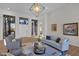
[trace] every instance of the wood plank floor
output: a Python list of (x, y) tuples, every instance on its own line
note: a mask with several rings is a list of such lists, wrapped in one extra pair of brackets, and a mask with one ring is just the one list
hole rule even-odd
[[(73, 46), (71, 44), (68, 52), (69, 55), (74, 56), (79, 56), (79, 47)], [(35, 40), (35, 38), (29, 37), (31, 38), (27, 37), (28, 38), (24, 37), (26, 38), (22, 38), (22, 43), (27, 43), (36, 41)], [(7, 48), (3, 45), (3, 40), (0, 40), (0, 52), (7, 52)]]
[(74, 46), (70, 46), (69, 51), (68, 50), (69, 55), (74, 56), (79, 56), (79, 47)]

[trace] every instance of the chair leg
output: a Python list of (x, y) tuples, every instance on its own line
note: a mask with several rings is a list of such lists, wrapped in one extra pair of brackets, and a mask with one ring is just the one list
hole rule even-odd
[(64, 55), (65, 57), (65, 52), (64, 51), (61, 52), (63, 57)]
[(67, 52), (68, 51), (63, 51), (61, 52), (63, 57), (64, 56), (65, 56)]

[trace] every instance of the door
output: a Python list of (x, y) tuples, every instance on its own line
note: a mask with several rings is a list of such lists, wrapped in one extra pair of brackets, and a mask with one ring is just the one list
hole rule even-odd
[(3, 15), (3, 36), (4, 40), (6, 36), (7, 37), (9, 35), (13, 34), (14, 39), (15, 37), (15, 16)]
[(32, 30), (31, 34), (32, 36), (36, 36), (37, 35), (38, 25), (38, 20), (32, 20), (31, 26), (32, 24)]

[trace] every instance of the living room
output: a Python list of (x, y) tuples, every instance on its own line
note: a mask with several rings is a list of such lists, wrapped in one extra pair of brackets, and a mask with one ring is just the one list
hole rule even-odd
[[(31, 52), (27, 52), (26, 49), (29, 45), (30, 46), (33, 46), (30, 48), (30, 49), (34, 46), (31, 45), (33, 45), (36, 41), (36, 40), (40, 38), (44, 45), (49, 48), (45, 48), (45, 49), (49, 49), (50, 48), (51, 49), (51, 48), (48, 46), (51, 45), (54, 52), (51, 52), (53, 54), (49, 54), (50, 53), (51, 50), (50, 51), (48, 50), (46, 51), (48, 54), (41, 54), (39, 55), (54, 56), (79, 56), (79, 41), (78, 36), (79, 32), (78, 29), (78, 25), (79, 19), (78, 21), (79, 16), (78, 18), (79, 12), (78, 14), (79, 7), (78, 9), (79, 4), (78, 3), (72, 4), (74, 3), (42, 3), (44, 4), (40, 3), (38, 4), (40, 4), (44, 7), (44, 11), (42, 10), (44, 12), (40, 13), (42, 12), (35, 14), (34, 15), (32, 10), (29, 9), (33, 6), (34, 3), (0, 3), (0, 26), (1, 24), (0, 29), (0, 53), (5, 56), (9, 55), (8, 56), (12, 55), (11, 53), (18, 49), (16, 49), (12, 51), (8, 49), (7, 44), (5, 42), (6, 37), (12, 33), (13, 33), (14, 37), (14, 39), (21, 39), (22, 43), (22, 48), (23, 46), (24, 50), (23, 52), (25, 52), (26, 50), (26, 53), (20, 56), (35, 56), (39, 54), (32, 54)], [(68, 40), (68, 41), (65, 45), (65, 43), (62, 45), (60, 46), (65, 46), (62, 48), (62, 50), (58, 47), (57, 47), (53, 44), (55, 44), (59, 45), (56, 43), (52, 43), (50, 44), (51, 38), (50, 37), (54, 38), (59, 40), (67, 38)], [(6, 24), (8, 23), (9, 25), (7, 26), (11, 26), (9, 22), (9, 21), (7, 20), (11, 18), (13, 20), (12, 23), (13, 24), (12, 29), (13, 29), (12, 32), (8, 32), (8, 34), (6, 33), (7, 29), (4, 29), (8, 27), (4, 24), (6, 23)], [(66, 29), (65, 27), (69, 26), (70, 31), (72, 31), (72, 27), (73, 29), (74, 27), (73, 32), (72, 32), (66, 31), (67, 27)], [(42, 41), (44, 39), (42, 39), (38, 36), (42, 35), (42, 38), (47, 39), (49, 40), (46, 41)], [(67, 53), (66, 50), (62, 51), (64, 49), (66, 49), (66, 45), (67, 46), (67, 51), (68, 49)], [(35, 25), (32, 24), (34, 23)], [(12, 48), (14, 49), (13, 46)], [(8, 30), (10, 30), (9, 28)], [(17, 46), (16, 44), (15, 46)], [(60, 53), (60, 49), (61, 51)], [(17, 54), (16, 52), (15, 54)], [(38, 15), (39, 14), (41, 15)], [(33, 28), (34, 27), (36, 28)], [(64, 53), (66, 54), (63, 54)], [(61, 55), (62, 54), (64, 55)]]

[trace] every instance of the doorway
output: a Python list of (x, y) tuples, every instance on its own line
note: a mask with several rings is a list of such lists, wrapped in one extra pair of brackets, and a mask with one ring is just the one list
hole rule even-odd
[(3, 38), (4, 40), (6, 36), (7, 38), (7, 36), (12, 34), (13, 38), (15, 38), (15, 16), (5, 15), (3, 15)]
[(33, 36), (37, 36), (38, 32), (37, 34), (38, 30), (37, 32), (38, 28), (38, 20), (36, 20), (32, 19), (32, 24), (31, 22), (32, 28), (32, 30), (31, 35)]

